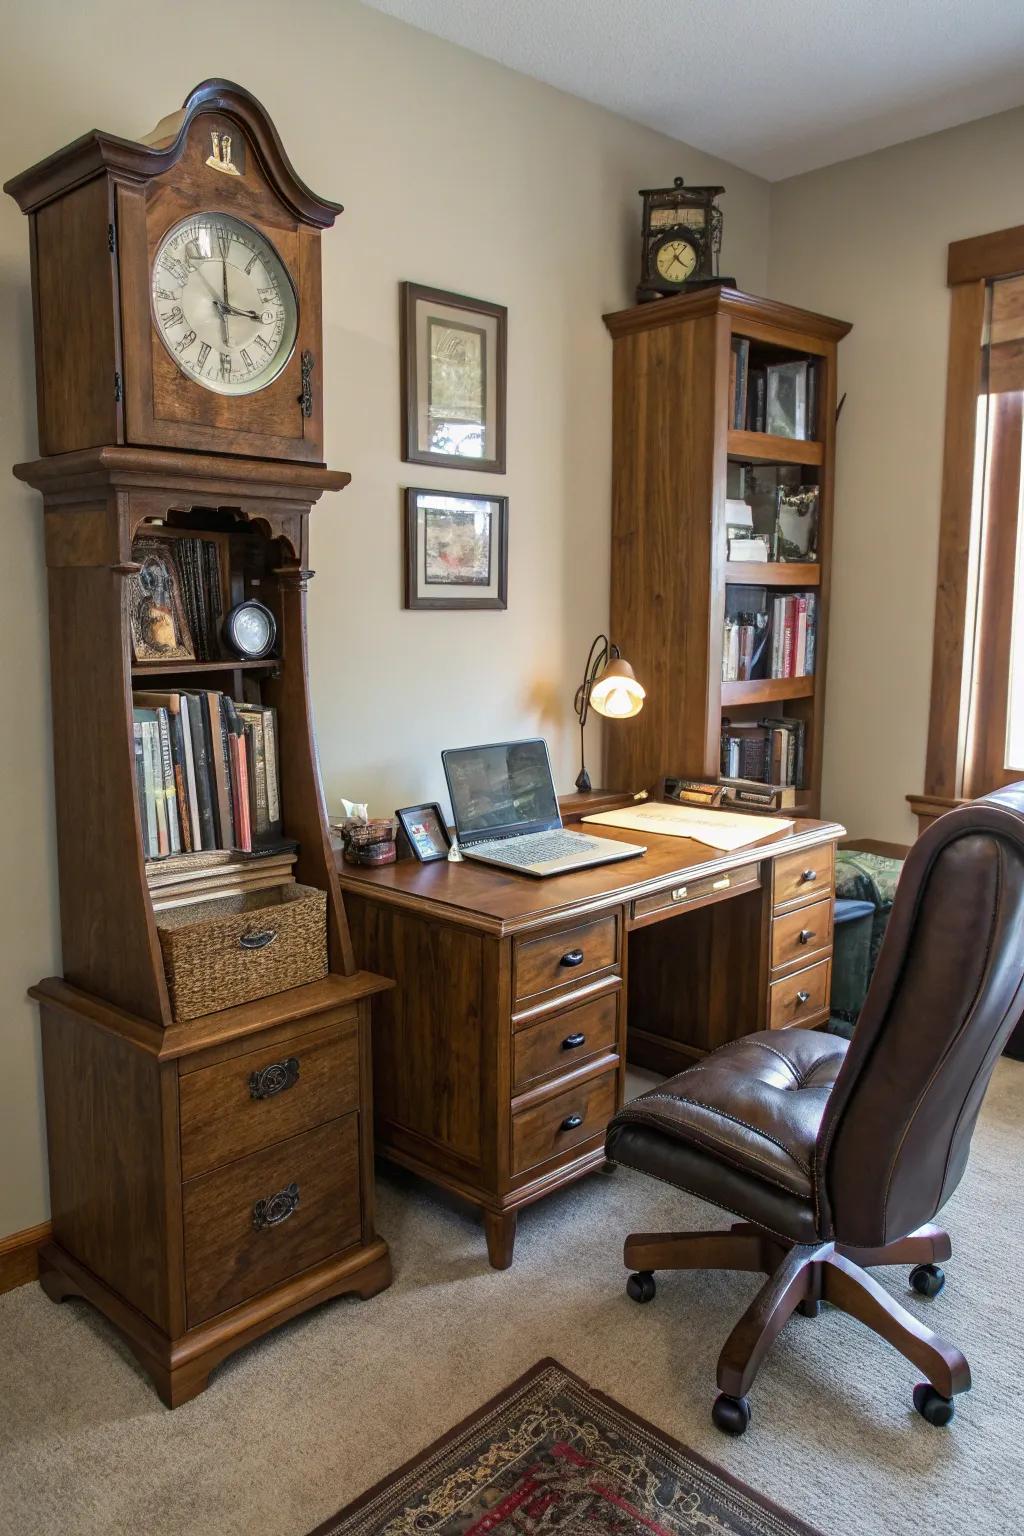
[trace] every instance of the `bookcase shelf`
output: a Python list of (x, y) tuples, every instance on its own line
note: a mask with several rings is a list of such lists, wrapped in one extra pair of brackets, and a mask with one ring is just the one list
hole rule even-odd
[(268, 657), (260, 660), (245, 660), (241, 659), (203, 662), (182, 660), (133, 662), (131, 668), (132, 678), (149, 678), (161, 676), (179, 677), (240, 671), (257, 673), (276, 672), (282, 665), (280, 658)]
[(727, 706), (766, 704), (786, 700), (813, 698), (815, 691), (815, 676), (802, 676), (798, 677), (757, 679), (744, 681), (723, 682), (721, 686), (721, 701), (723, 708)]
[(767, 433), (730, 429), (727, 435), (727, 453), (730, 458), (745, 461), (786, 465), (822, 466), (825, 456), (825, 445), (819, 441), (805, 440), (774, 435)]
[(820, 565), (815, 562), (744, 562), (732, 561), (725, 564), (725, 580), (727, 584), (760, 586), (806, 588), (819, 586), (821, 577)]

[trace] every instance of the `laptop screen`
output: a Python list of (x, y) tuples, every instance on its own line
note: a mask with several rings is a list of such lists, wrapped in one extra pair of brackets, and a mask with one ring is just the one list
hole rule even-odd
[(458, 836), (468, 840), (560, 827), (561, 823), (546, 746), (542, 739), (523, 741), (444, 751), (442, 755)]

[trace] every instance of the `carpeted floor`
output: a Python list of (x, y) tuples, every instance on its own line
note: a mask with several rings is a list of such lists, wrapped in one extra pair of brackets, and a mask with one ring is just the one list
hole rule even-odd
[(164, 1409), (104, 1323), (83, 1302), (54, 1307), (34, 1285), (0, 1297), (0, 1532), (27, 1536), (301, 1536), (548, 1354), (830, 1536), (915, 1536), (920, 1531), (1016, 1536), (1024, 1525), (1024, 1415), (1021, 1402), (1024, 1240), (1024, 1064), (1003, 1061), (989, 1093), (968, 1174), (945, 1212), (955, 1249), (945, 1293), (932, 1304), (909, 1293), (901, 1270), (884, 1283), (967, 1352), (976, 1379), (949, 1431), (932, 1430), (911, 1408), (915, 1369), (853, 1321), (827, 1308), (817, 1321), (795, 1318), (778, 1341), (753, 1390), (754, 1424), (740, 1442), (722, 1438), (708, 1420), (718, 1349), (759, 1282), (745, 1275), (665, 1275), (655, 1303), (639, 1308), (625, 1297), (620, 1243), (628, 1230), (718, 1225), (714, 1211), (627, 1171), (595, 1176), (522, 1214), (515, 1265), (503, 1274), (488, 1269), (480, 1230), (472, 1217), (415, 1181), (384, 1173), (379, 1180), (380, 1228), (392, 1244), (397, 1282), (372, 1302), (340, 1301), (292, 1323), (222, 1365), (205, 1395), (171, 1414)]

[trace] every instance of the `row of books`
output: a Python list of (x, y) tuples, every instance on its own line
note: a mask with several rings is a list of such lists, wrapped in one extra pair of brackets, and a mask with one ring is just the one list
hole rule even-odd
[(797, 439), (814, 439), (817, 411), (817, 367), (810, 359), (802, 359), (761, 365), (750, 363), (750, 340), (734, 336), (732, 343), (730, 374), (731, 423), (734, 429), (761, 432)]
[(775, 787), (803, 787), (806, 723), (801, 719), (771, 718), (753, 722), (732, 722), (723, 716), (722, 725), (720, 771), (723, 779), (752, 781)]
[(774, 596), (769, 608), (727, 614), (724, 626), (722, 664), (722, 682), (745, 681), (764, 678), (779, 679), (814, 675), (816, 639), (817, 594), (813, 591)]
[(247, 892), (271, 889), (294, 882), (293, 868), (297, 858), (297, 844), (282, 842), (268, 849), (255, 849), (250, 852), (221, 850), (186, 853), (146, 861), (146, 875), (153, 911), (161, 911)]
[(218, 692), (146, 692), (134, 693), (134, 754), (144, 853), (147, 860), (208, 850), (251, 850), (278, 842), (282, 833), (276, 712), (272, 708), (233, 700)]

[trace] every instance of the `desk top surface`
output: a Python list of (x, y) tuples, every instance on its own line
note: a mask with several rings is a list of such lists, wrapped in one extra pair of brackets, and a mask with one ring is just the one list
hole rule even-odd
[(422, 863), (410, 858), (376, 869), (348, 865), (336, 854), (342, 889), (500, 935), (601, 911), (683, 879), (692, 880), (836, 840), (845, 834), (839, 823), (802, 818), (794, 821), (791, 829), (771, 832), (747, 847), (726, 854), (691, 839), (629, 831), (607, 826), (593, 827), (594, 834), (627, 842), (644, 842), (648, 851), (640, 857), (556, 876), (538, 878), (490, 867), (475, 861)]

